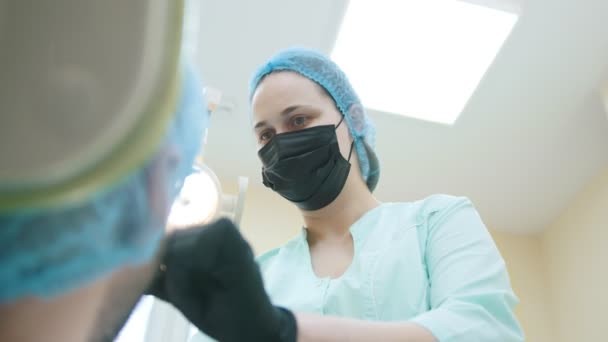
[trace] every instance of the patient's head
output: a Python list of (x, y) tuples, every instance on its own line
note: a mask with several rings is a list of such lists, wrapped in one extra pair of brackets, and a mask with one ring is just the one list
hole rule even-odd
[(0, 215), (0, 337), (1, 341), (112, 341), (155, 272), (153, 260), (162, 237), (170, 206), (186, 176), (191, 172), (193, 161), (199, 149), (207, 117), (206, 105), (202, 96), (201, 85), (193, 68), (188, 68), (184, 73), (181, 90), (181, 98), (178, 102), (174, 119), (169, 124), (163, 141), (156, 141), (157, 148), (144, 164), (81, 201), (58, 207), (39, 209), (25, 208)]

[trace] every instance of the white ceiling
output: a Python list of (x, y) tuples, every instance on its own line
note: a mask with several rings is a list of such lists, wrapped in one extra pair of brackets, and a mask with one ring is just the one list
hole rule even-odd
[[(376, 194), (381, 201), (404, 201), (415, 200), (433, 193), (446, 193), (468, 196), (473, 200), (487, 225), (494, 229), (515, 232), (537, 232), (546, 227), (568, 204), (579, 190), (595, 175), (608, 166), (608, 123), (598, 90), (603, 81), (608, 80), (608, 0), (531, 0), (524, 3), (519, 21), (459, 119), (452, 127), (379, 112), (370, 113), (378, 127), (377, 148), (382, 167), (382, 174)], [(250, 126), (247, 98), (248, 80), (255, 68), (278, 50), (296, 44), (330, 52), (348, 1), (309, 0), (305, 1), (267, 0), (258, 1), (234, 0), (202, 0), (201, 46), (198, 61), (206, 83), (221, 89), (227, 100), (236, 105), (232, 111), (220, 111), (214, 114), (205, 152), (206, 161), (222, 179), (232, 179), (240, 175), (250, 176), (252, 183), (260, 183), (260, 167)], [(417, 94), (402, 94), (405, 101)]]

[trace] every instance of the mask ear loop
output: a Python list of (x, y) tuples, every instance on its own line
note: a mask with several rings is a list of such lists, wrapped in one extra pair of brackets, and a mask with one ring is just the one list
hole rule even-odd
[(335, 127), (336, 131), (344, 120), (345, 116), (345, 115), (342, 115), (341, 119), (337, 125)]
[[(350, 162), (350, 160), (352, 155), (353, 147), (354, 149), (355, 138), (353, 138), (350, 149), (347, 161)], [(345, 115), (342, 115), (342, 117), (338, 124), (336, 126), (336, 131), (343, 121), (344, 121)]]
[(348, 160), (346, 161), (350, 162), (350, 160), (354, 146), (355, 141), (353, 138), (353, 141), (352, 141), (348, 157)]

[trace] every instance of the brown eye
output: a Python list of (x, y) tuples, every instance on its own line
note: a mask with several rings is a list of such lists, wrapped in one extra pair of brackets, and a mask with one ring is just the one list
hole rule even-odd
[(271, 130), (265, 130), (259, 134), (259, 138), (258, 139), (260, 143), (266, 143), (271, 140), (274, 136), (274, 132)]
[(292, 126), (296, 128), (301, 128), (305, 126), (308, 122), (308, 118), (304, 116), (295, 116), (291, 121)]

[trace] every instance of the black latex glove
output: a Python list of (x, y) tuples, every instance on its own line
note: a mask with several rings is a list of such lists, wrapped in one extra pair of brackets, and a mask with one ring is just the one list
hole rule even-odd
[(288, 310), (273, 306), (264, 290), (262, 278), (250, 247), (230, 220), (222, 219), (210, 225), (177, 231), (168, 237), (162, 251), (160, 270), (147, 293), (173, 304), (187, 319), (208, 335), (222, 342), (241, 341), (296, 341), (296, 323), (293, 314)]

